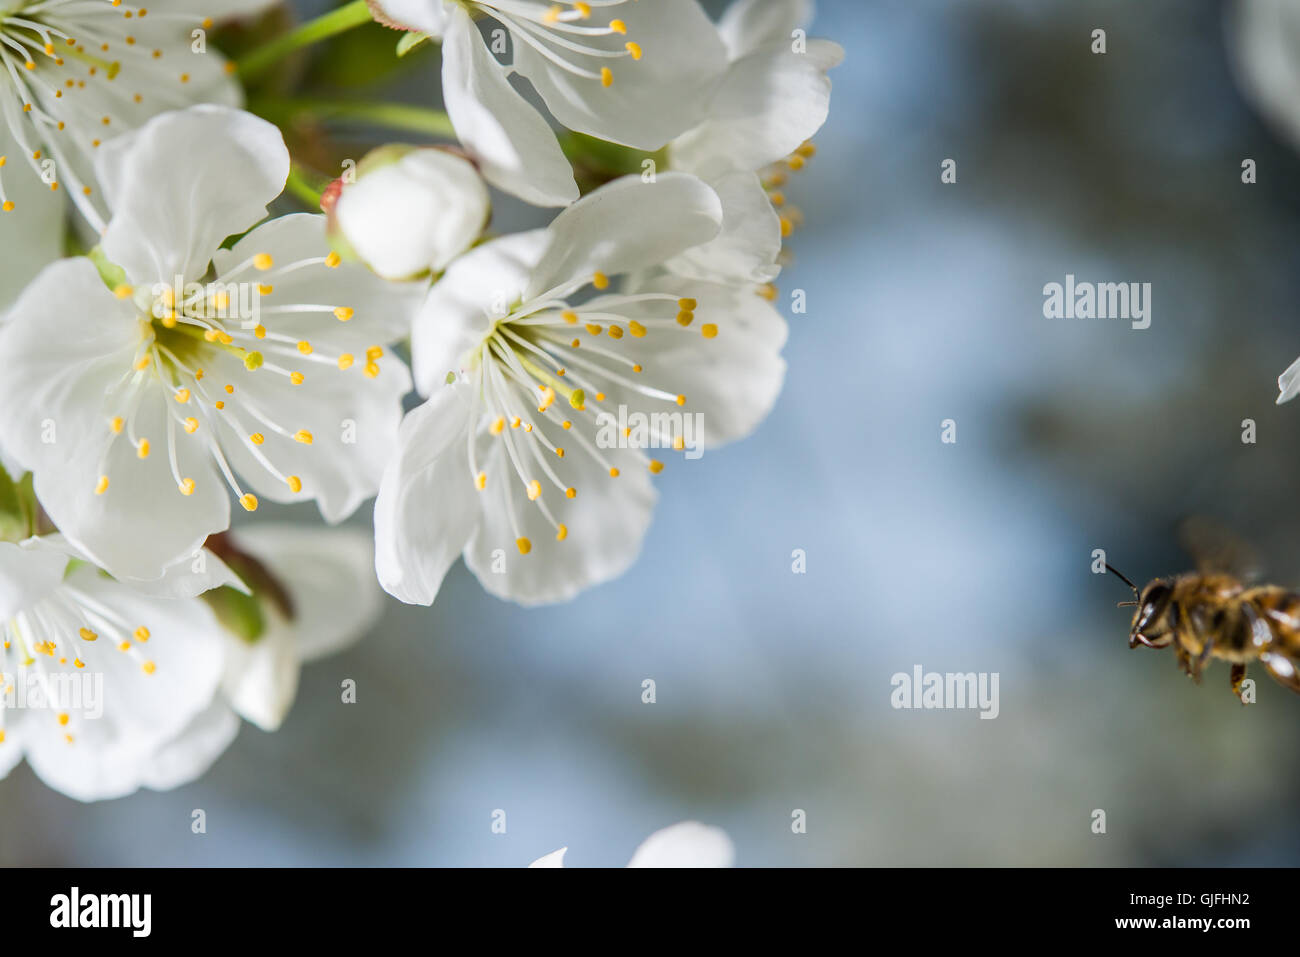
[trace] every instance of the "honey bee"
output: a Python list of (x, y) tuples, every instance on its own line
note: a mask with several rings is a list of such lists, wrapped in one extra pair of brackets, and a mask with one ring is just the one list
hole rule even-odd
[(1158, 649), (1172, 645), (1182, 670), (1199, 684), (1205, 667), (1212, 657), (1231, 664), (1230, 681), (1234, 696), (1240, 697), (1248, 663), (1257, 662), (1281, 685), (1300, 693), (1300, 593), (1275, 585), (1250, 586), (1241, 575), (1219, 570), (1213, 557), (1199, 561), (1199, 570), (1167, 578), (1156, 578), (1140, 590), (1131, 580), (1107, 563), (1106, 568), (1132, 589), (1136, 600), (1118, 604), (1135, 607), (1128, 640), (1131, 649), (1141, 645)]

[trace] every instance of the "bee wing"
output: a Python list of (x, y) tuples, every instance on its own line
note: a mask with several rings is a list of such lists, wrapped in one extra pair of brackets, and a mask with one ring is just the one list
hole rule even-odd
[(1180, 522), (1178, 531), (1180, 543), (1195, 561), (1198, 571), (1203, 574), (1227, 574), (1246, 582), (1258, 580), (1262, 571), (1262, 565), (1257, 552), (1240, 537), (1221, 524), (1203, 516), (1191, 516)]

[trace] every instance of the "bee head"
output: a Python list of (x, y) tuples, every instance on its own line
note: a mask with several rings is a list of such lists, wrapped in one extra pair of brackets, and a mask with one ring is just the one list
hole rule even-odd
[(1119, 578), (1132, 589), (1136, 600), (1119, 603), (1120, 607), (1133, 605), (1136, 609), (1131, 624), (1129, 642), (1131, 650), (1140, 644), (1155, 648), (1163, 648), (1172, 641), (1175, 609), (1172, 599), (1172, 589), (1166, 581), (1158, 579), (1151, 582), (1140, 592), (1134, 583), (1112, 566), (1106, 564), (1107, 570)]
[(1173, 640), (1173, 589), (1163, 580), (1155, 580), (1147, 585), (1139, 596), (1130, 631), (1130, 649), (1142, 644), (1156, 648), (1163, 648)]

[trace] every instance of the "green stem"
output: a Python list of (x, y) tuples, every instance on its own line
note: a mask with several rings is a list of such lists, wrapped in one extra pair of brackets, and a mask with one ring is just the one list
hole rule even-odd
[(237, 71), (244, 80), (255, 77), (280, 60), (299, 49), (339, 34), (370, 21), (372, 16), (365, 0), (351, 0), (345, 5), (311, 20), (255, 49), (237, 63)]
[(282, 98), (264, 97), (250, 104), (250, 109), (283, 125), (294, 118), (305, 115), (321, 120), (338, 120), (353, 121), (436, 137), (454, 138), (455, 132), (450, 120), (445, 112), (410, 105), (378, 102), (344, 101), (313, 98)]
[(310, 174), (299, 164), (295, 162), (291, 166), (290, 171), (285, 188), (313, 210), (319, 210), (323, 191), (312, 186)]

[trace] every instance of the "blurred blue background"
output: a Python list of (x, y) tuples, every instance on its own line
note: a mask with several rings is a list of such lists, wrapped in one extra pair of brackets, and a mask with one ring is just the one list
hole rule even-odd
[[(565, 606), (527, 611), (493, 600), (457, 565), (432, 610), (389, 603), (380, 627), (353, 650), (308, 668), (286, 727), (270, 736), (248, 726), (204, 779), (181, 789), (84, 807), (44, 788), (24, 766), (0, 783), (3, 863), (90, 864), (521, 865), (566, 844), (569, 865), (621, 865), (652, 830), (692, 817), (728, 830), (740, 865), (1011, 865), (1290, 864), (1300, 860), (1300, 700), (1256, 670), (1260, 703), (1245, 709), (1229, 695), (1226, 665), (1213, 665), (1200, 688), (1180, 675), (1170, 652), (1128, 651), (1123, 585), (1089, 572), (1094, 547), (1138, 581), (1191, 568), (1173, 532), (1183, 515), (1213, 515), (1258, 546), (1275, 581), (1300, 584), (1299, 407), (1274, 407), (1274, 378), (1300, 353), (1298, 160), (1244, 103), (1230, 71), (1219, 2), (823, 0), (812, 31), (846, 47), (818, 154), (786, 191), (806, 216), (780, 284), (787, 313), (791, 290), (807, 290), (809, 313), (791, 317), (788, 384), (774, 414), (750, 440), (665, 472), (656, 520), (633, 571)], [(1152, 282), (1153, 324), (1044, 319), (1042, 287), (1070, 273), (1082, 280)], [(1000, 715), (892, 709), (890, 676), (919, 664), (928, 670), (1000, 673)], [(497, 228), (537, 221), (537, 213), (504, 203)], [(358, 703), (339, 703), (339, 681), (357, 680)], [(191, 809), (207, 810), (208, 834), (190, 834)], [(1240, 161), (1255, 158), (1260, 182), (1241, 184)], [(1108, 53), (1092, 55), (1090, 32), (1107, 29)], [(957, 184), (940, 184), (943, 159), (958, 161)], [(1258, 444), (1241, 443), (1242, 419), (1257, 420)], [(940, 443), (941, 420), (956, 420), (957, 443)], [(807, 811), (807, 834), (791, 833), (792, 810)], [(792, 550), (807, 552), (807, 574), (791, 573)], [(641, 703), (643, 679), (657, 682), (657, 704)], [(1093, 809), (1106, 810), (1107, 833), (1091, 833)], [(493, 810), (507, 812), (507, 833), (492, 833)]]

